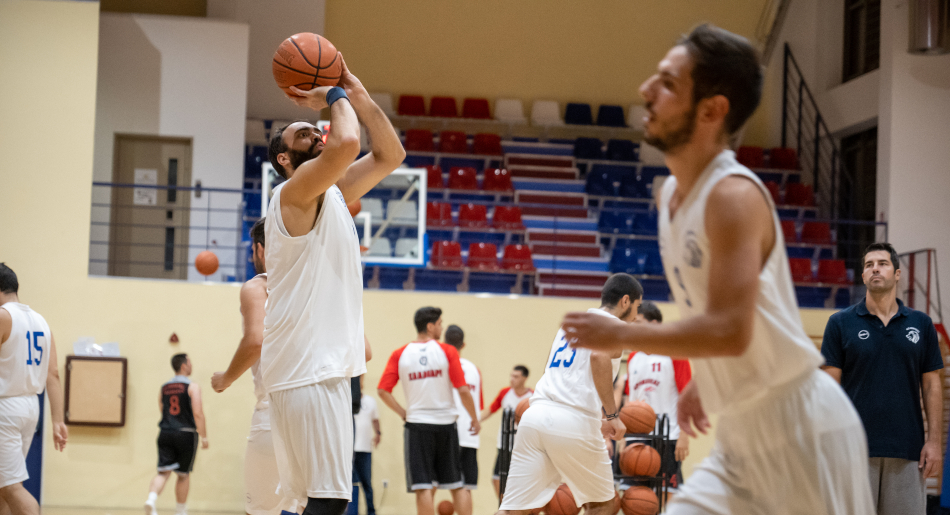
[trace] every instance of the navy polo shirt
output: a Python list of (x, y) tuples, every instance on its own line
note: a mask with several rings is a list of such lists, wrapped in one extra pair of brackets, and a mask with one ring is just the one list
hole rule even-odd
[(831, 316), (826, 327), (821, 350), (827, 365), (842, 369), (841, 384), (860, 415), (867, 435), (870, 457), (896, 458), (918, 461), (924, 442), (924, 430), (920, 394), (922, 374), (943, 368), (936, 330), (930, 317), (919, 311), (906, 307), (898, 300), (899, 309), (886, 327), (878, 317), (869, 313), (864, 299), (858, 303)]

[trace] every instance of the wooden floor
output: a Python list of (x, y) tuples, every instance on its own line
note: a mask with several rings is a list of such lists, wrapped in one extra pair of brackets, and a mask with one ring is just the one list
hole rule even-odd
[[(42, 515), (144, 515), (144, 509), (113, 509), (91, 508), (55, 507), (42, 507), (41, 510)], [(243, 515), (243, 512), (220, 512), (194, 511), (189, 509), (189, 515)], [(159, 510), (159, 515), (173, 515), (174, 509), (169, 510)]]

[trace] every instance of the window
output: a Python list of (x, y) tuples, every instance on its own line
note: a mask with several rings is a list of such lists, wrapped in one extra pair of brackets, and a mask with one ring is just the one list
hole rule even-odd
[(881, 4), (880, 0), (845, 0), (845, 10), (843, 80), (845, 82), (879, 68), (880, 46), (880, 22)]

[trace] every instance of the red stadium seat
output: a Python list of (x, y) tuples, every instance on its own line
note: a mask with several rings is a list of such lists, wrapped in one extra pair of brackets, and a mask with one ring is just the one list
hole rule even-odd
[(790, 183), (786, 185), (785, 198), (785, 205), (809, 207), (814, 206), (814, 194), (811, 186), (798, 183)]
[(496, 272), (500, 269), (498, 261), (496, 244), (488, 243), (471, 243), (469, 247), (467, 265), (468, 267), (482, 271), (487, 271)]
[(409, 151), (433, 152), (435, 149), (433, 139), (433, 135), (431, 131), (423, 129), (408, 129), (406, 132), (404, 148)]
[(805, 243), (825, 245), (833, 243), (830, 226), (827, 222), (804, 222), (802, 230), (801, 241)]
[(777, 182), (771, 181), (765, 181), (764, 184), (772, 196), (773, 202), (777, 205), (781, 205), (781, 196), (779, 186)]
[(795, 149), (785, 148), (772, 148), (770, 151), (770, 168), (781, 169), (795, 170), (799, 169), (797, 156)]
[(453, 167), (450, 172), (449, 177), (448, 186), (450, 189), (473, 190), (478, 189), (477, 178), (477, 173), (474, 167)]
[(844, 260), (831, 259), (825, 260), (819, 260), (818, 269), (818, 281), (824, 283), (845, 285), (852, 283), (848, 278)]
[(446, 241), (435, 241), (432, 246), (431, 263), (434, 267), (451, 268), (463, 268), (460, 244), (458, 242)]
[(430, 116), (439, 117), (445, 117), (454, 118), (458, 116), (455, 98), (451, 97), (432, 97), (430, 101)]
[(784, 237), (785, 243), (796, 243), (798, 239), (794, 220), (781, 220), (781, 226)]
[(491, 119), (489, 104), (488, 100), (484, 98), (466, 98), (463, 102), (462, 117), (466, 118), (483, 119)]
[(523, 222), (520, 208), (513, 206), (496, 206), (492, 220), (492, 227), (504, 230), (521, 230), (525, 229)]
[(427, 170), (427, 189), (440, 189), (445, 187), (441, 167), (437, 165), (429, 165), (425, 167)]
[(484, 155), (502, 155), (503, 153), (500, 136), (496, 134), (484, 133), (479, 133), (474, 136), (473, 143), (473, 153)]
[(459, 212), (459, 226), (469, 228), (488, 228), (487, 215), (487, 209), (485, 205), (478, 205), (469, 203), (460, 205)]
[(399, 97), (397, 113), (403, 116), (425, 116), (425, 108), (423, 96), (413, 95), (402, 95)]
[(450, 227), (454, 225), (451, 210), (451, 205), (447, 203), (429, 202), (427, 205), (426, 217), (427, 221), (427, 226), (434, 227)]
[(527, 245), (515, 244), (505, 246), (502, 261), (502, 268), (506, 270), (521, 271), (534, 271), (535, 269), (530, 249)]
[(511, 191), (514, 189), (509, 170), (502, 168), (485, 169), (482, 189), (488, 191)]
[(737, 150), (737, 159), (740, 164), (750, 168), (764, 168), (764, 152), (762, 147), (742, 146)]
[(812, 269), (812, 260), (805, 258), (790, 258), (789, 262), (792, 278), (794, 282), (802, 282), (807, 283), (814, 282), (814, 275)]
[(457, 131), (442, 131), (440, 135), (439, 152), (446, 153), (468, 153), (467, 135), (463, 132)]

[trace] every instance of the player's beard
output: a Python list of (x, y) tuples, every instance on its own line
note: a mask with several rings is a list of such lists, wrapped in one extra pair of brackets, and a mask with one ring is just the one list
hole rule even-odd
[(288, 156), (290, 160), (292, 168), (295, 170), (305, 162), (315, 158), (319, 156), (322, 150), (314, 150), (319, 142), (315, 140), (308, 151), (301, 151), (292, 149), (288, 150)]
[(619, 319), (625, 321), (632, 311), (633, 307), (631, 306), (627, 308), (627, 310), (622, 313), (618, 316)]
[(265, 273), (266, 270), (261, 261), (255, 252), (252, 256), (252, 260), (255, 271), (256, 274), (260, 274)]
[[(697, 110), (696, 103), (693, 103), (689, 110), (678, 122), (676, 126), (665, 135), (651, 134), (648, 129), (644, 135), (644, 141), (665, 153), (672, 151), (685, 144), (689, 141), (695, 131), (697, 119)], [(650, 110), (651, 105), (647, 104), (646, 109)]]

